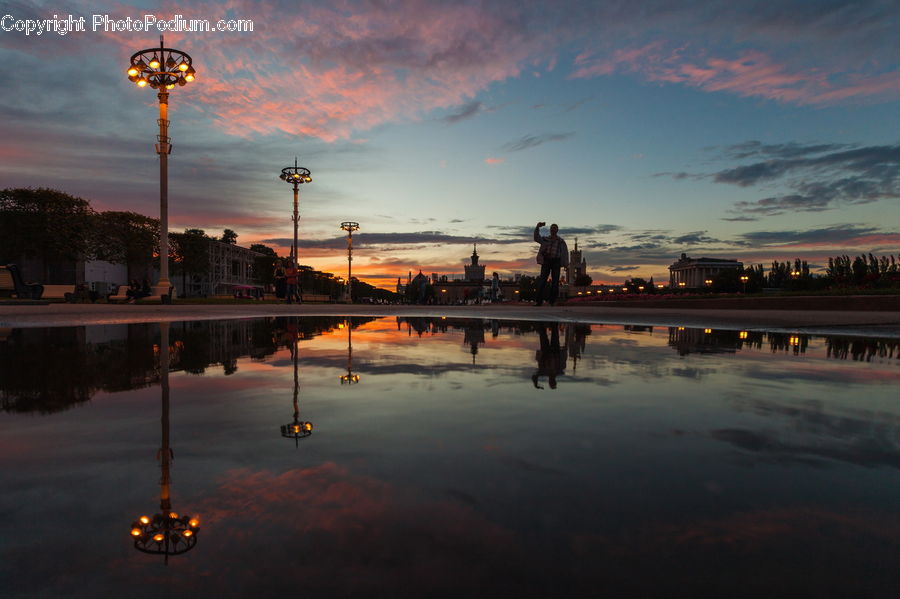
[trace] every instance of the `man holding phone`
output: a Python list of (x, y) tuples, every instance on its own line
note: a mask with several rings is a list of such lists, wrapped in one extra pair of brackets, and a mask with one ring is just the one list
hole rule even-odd
[(552, 279), (547, 300), (550, 305), (555, 305), (558, 294), (560, 271), (562, 267), (568, 266), (569, 254), (566, 243), (558, 234), (558, 227), (556, 223), (550, 225), (550, 236), (540, 236), (540, 229), (545, 226), (546, 222), (538, 222), (534, 230), (534, 240), (541, 245), (537, 255), (537, 263), (541, 265), (541, 271), (538, 277), (538, 292), (535, 305), (541, 306), (545, 299), (546, 286), (548, 275)]

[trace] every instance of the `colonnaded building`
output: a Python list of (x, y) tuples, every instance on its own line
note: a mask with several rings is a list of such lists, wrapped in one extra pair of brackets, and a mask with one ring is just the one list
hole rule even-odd
[(188, 273), (183, 278), (180, 274), (172, 275), (171, 279), (176, 288), (178, 295), (184, 296), (230, 295), (236, 286), (262, 286), (255, 284), (255, 276), (253, 271), (255, 258), (264, 256), (247, 248), (213, 239), (208, 239), (208, 267), (205, 273), (199, 274)]
[(740, 261), (705, 257), (695, 259), (687, 257), (686, 253), (682, 253), (680, 259), (669, 267), (670, 275), (670, 288), (676, 289), (681, 288), (702, 288), (708, 286), (707, 281), (711, 281), (720, 273), (727, 270), (740, 268), (744, 265)]

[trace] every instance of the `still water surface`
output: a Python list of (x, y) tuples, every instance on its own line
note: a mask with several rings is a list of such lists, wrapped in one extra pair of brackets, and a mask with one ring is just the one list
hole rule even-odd
[[(890, 597), (900, 588), (900, 384), (900, 344), (895, 340), (814, 337), (716, 330), (436, 319), (271, 318), (254, 320), (42, 329), (0, 329), (0, 594), (5, 597), (199, 597), (296, 595), (327, 596), (647, 596), (671, 594), (734, 596)], [(156, 543), (136, 519), (172, 512), (200, 523), (177, 543)]]

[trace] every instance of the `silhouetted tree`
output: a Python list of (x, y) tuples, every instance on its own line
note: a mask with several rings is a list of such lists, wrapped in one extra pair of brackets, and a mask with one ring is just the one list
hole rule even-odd
[(187, 275), (203, 275), (209, 272), (209, 238), (202, 229), (187, 229), (182, 233), (170, 234), (170, 257), (173, 273), (180, 273), (182, 277), (182, 294), (187, 291)]
[(230, 244), (236, 244), (238, 236), (236, 232), (227, 228), (223, 230), (222, 236), (220, 241)]
[(124, 211), (107, 211), (95, 215), (92, 222), (91, 239), (91, 255), (96, 259), (126, 265), (129, 279), (141, 279), (149, 276), (153, 262), (153, 257), (159, 253), (159, 220), (136, 213)]
[(42, 282), (50, 282), (50, 263), (69, 262), (90, 256), (91, 226), (95, 214), (87, 200), (56, 190), (45, 188), (8, 188), (0, 191), (0, 258), (4, 263), (18, 260), (24, 256), (36, 256), (42, 260)]
[(263, 244), (251, 244), (249, 249), (263, 255), (254, 257), (253, 272), (255, 281), (261, 285), (269, 285), (274, 284), (274, 275), (275, 263), (278, 258), (275, 250)]

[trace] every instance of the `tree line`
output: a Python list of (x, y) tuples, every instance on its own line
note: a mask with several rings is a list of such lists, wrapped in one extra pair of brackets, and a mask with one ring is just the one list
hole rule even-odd
[[(731, 293), (740, 292), (753, 293), (760, 292), (765, 288), (774, 288), (788, 290), (814, 290), (860, 288), (888, 288), (900, 286), (900, 256), (888, 255), (877, 257), (870, 253), (860, 255), (852, 259), (847, 255), (829, 257), (825, 273), (812, 273), (807, 261), (797, 258), (792, 261), (773, 261), (767, 271), (761, 263), (722, 271), (712, 279), (710, 291), (718, 293)], [(639, 278), (634, 278), (622, 284), (631, 292), (637, 292), (638, 286), (644, 286), (648, 293), (655, 293), (659, 291), (652, 283), (652, 277), (649, 283)]]
[[(54, 265), (81, 261), (100, 260), (127, 266), (129, 280), (150, 278), (154, 268), (159, 268), (159, 219), (128, 211), (95, 211), (88, 200), (50, 188), (7, 188), (0, 191), (0, 264), (18, 262), (26, 257), (39, 259), (42, 270), (41, 282), (49, 282)], [(209, 274), (209, 249), (211, 240), (232, 244), (237, 244), (238, 234), (231, 229), (225, 229), (221, 236), (211, 236), (202, 229), (189, 228), (180, 233), (169, 233), (169, 250), (170, 272), (176, 281), (181, 277), (181, 289), (187, 289), (187, 276)], [(331, 274), (300, 265), (300, 277), (304, 292), (339, 298), (343, 283)], [(248, 248), (258, 254), (254, 259), (253, 272), (255, 282), (262, 286), (274, 283), (274, 270), (279, 257), (274, 249), (262, 244), (253, 244)], [(353, 297), (382, 297), (386, 292), (354, 278)]]

